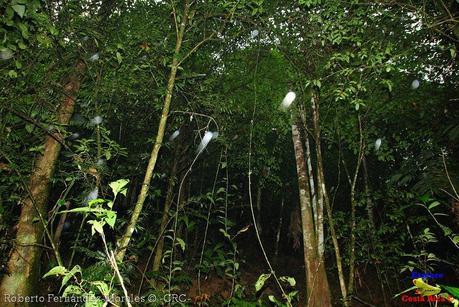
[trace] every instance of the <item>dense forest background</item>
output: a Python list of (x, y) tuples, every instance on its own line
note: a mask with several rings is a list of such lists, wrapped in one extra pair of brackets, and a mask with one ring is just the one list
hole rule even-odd
[[(254, 0), (100, 0), (0, 0), (0, 297), (1, 306), (75, 306), (62, 298), (83, 298), (86, 306), (184, 305), (224, 306), (402, 306), (431, 297), (445, 304), (458, 303), (459, 288), (459, 105), (458, 84), (459, 2), (455, 0), (382, 0), (366, 1), (318, 0), (274, 1)], [(62, 301), (49, 301), (50, 293)], [(36, 301), (24, 301), (36, 295)]]

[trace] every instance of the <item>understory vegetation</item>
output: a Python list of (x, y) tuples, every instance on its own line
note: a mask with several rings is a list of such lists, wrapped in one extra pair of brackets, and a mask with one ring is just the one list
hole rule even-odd
[(284, 0), (122, 0), (118, 1), (0, 0), (0, 306), (11, 306), (171, 306), (402, 306), (414, 303), (459, 305), (459, 110), (457, 50), (459, 43), (459, 2), (455, 0), (394, 1)]

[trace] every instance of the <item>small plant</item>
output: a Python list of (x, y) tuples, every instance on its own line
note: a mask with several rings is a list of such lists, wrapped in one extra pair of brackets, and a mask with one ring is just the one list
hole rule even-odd
[[(118, 291), (113, 287), (113, 283), (108, 283), (104, 280), (92, 280), (86, 276), (79, 265), (76, 265), (70, 270), (63, 266), (56, 266), (46, 273), (43, 277), (58, 276), (62, 278), (61, 285), (59, 291), (63, 291), (62, 298), (68, 298), (69, 302), (73, 302), (75, 297), (81, 297), (87, 307), (98, 306), (103, 306), (112, 301), (114, 296), (118, 296)], [(93, 236), (96, 232), (100, 235), (104, 245), (105, 255), (109, 265), (105, 268), (111, 267), (112, 271), (112, 281), (116, 275), (127, 300), (127, 305), (130, 306), (129, 299), (123, 280), (113, 254), (109, 249), (105, 238), (104, 227), (107, 223), (113, 229), (117, 218), (116, 211), (111, 210), (118, 194), (126, 195), (126, 187), (128, 180), (122, 179), (111, 183), (109, 185), (114, 195), (113, 200), (107, 200), (99, 198), (89, 201), (85, 207), (81, 207), (61, 212), (74, 213), (82, 213), (90, 215), (91, 219), (86, 222), (91, 225), (91, 232)], [(88, 274), (95, 276), (100, 276), (105, 274)], [(69, 284), (70, 280), (74, 283)]]
[[(292, 306), (292, 303), (296, 297), (298, 293), (297, 289), (286, 293), (285, 297), (283, 299), (288, 303), (286, 304), (280, 301), (273, 295), (268, 295), (268, 299), (277, 306)], [(266, 282), (273, 274), (272, 273), (268, 273), (266, 274), (261, 274), (255, 284), (255, 291), (258, 292), (263, 288)], [(296, 285), (296, 280), (292, 277), (286, 276), (282, 276), (280, 277), (279, 278), (279, 282), (282, 282), (294, 289)]]

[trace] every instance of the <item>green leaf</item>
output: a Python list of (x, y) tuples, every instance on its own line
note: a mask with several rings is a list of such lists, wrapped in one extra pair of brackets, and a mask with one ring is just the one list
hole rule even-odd
[(96, 213), (100, 213), (106, 210), (98, 208), (97, 208), (79, 207), (77, 208), (76, 208), (68, 210), (64, 210), (58, 213), (73, 213), (77, 212), (78, 213), (91, 213), (89, 212)]
[(431, 198), (426, 194), (419, 197), (419, 199), (424, 203), (425, 203), (431, 200)]
[(271, 273), (267, 273), (269, 274), (261, 274), (255, 284), (255, 289), (257, 293), (264, 285), (267, 280), (271, 277)]
[(176, 238), (176, 239), (182, 250), (183, 251), (185, 251), (186, 243), (180, 238)]
[(17, 25), (20, 31), (21, 31), (21, 36), (22, 34), (23, 38), (28, 39), (29, 37), (29, 32), (26, 24), (22, 23), (18, 23)]
[(12, 5), (13, 10), (22, 18), (23, 18), (25, 11), (26, 7), (25, 5), (15, 4), (17, 5)]
[(221, 227), (219, 230), (226, 238), (231, 239), (230, 235), (223, 229)]
[(459, 288), (450, 286), (443, 285), (439, 285), (443, 290), (447, 292), (452, 296), (457, 299), (459, 299)]
[(65, 267), (61, 266), (57, 266), (49, 270), (44, 276), (43, 274), (43, 278), (45, 278), (49, 276), (53, 276), (66, 275), (67, 273), (67, 269)]
[(99, 298), (95, 296), (93, 292), (88, 292), (90, 293), (85, 294), (84, 298), (85, 304), (84, 306), (87, 307), (103, 307), (105, 303)]
[(8, 76), (11, 78), (17, 78), (17, 72), (13, 70), (11, 70), (8, 72)]
[(28, 133), (32, 133), (32, 132), (34, 128), (35, 127), (31, 124), (27, 124), (25, 125), (25, 129)]
[(70, 285), (66, 287), (62, 295), (62, 297), (73, 296), (79, 296), (83, 294), (83, 292), (81, 288), (75, 285)]
[(116, 221), (117, 215), (115, 211), (107, 210), (106, 213), (106, 218), (104, 219), (107, 224), (113, 229)]
[(107, 150), (106, 152), (105, 150), (105, 157), (107, 161), (111, 159), (111, 152)]
[(418, 286), (413, 286), (401, 292), (396, 294), (393, 298), (397, 298), (399, 296), (403, 294), (411, 291), (418, 288), (416, 287)]
[(293, 277), (285, 276), (282, 276), (279, 278), (281, 281), (288, 282), (292, 288), (293, 287), (296, 285), (296, 281)]
[(449, 227), (442, 225), (440, 225), (440, 227), (444, 233), (445, 236), (448, 236), (452, 234), (453, 232)]
[(119, 64), (121, 64), (121, 63), (123, 59), (122, 55), (118, 52), (116, 52), (116, 57)]
[(22, 41), (18, 43), (18, 45), (19, 49), (23, 49), (21, 50), (27, 49), (27, 45), (25, 43), (24, 45), (24, 41), (23, 43)]
[(59, 32), (54, 26), (50, 26), (49, 29), (50, 34), (54, 36), (58, 35)]
[(96, 286), (100, 292), (104, 297), (107, 297), (110, 293), (109, 287), (105, 282), (101, 281), (94, 281), (96, 282), (91, 282), (91, 284)]
[(62, 280), (61, 286), (59, 291), (63, 288), (72, 277), (77, 273), (82, 273), (81, 268), (79, 265), (75, 265), (72, 269), (71, 271), (67, 272)]
[[(125, 188), (126, 186), (129, 182), (129, 180), (125, 179), (119, 179), (119, 180), (112, 182), (109, 185), (113, 192), (115, 199), (118, 193), (122, 193), (124, 189), (124, 193), (125, 193), (126, 188)], [(127, 195), (126, 194), (122, 194), (125, 195)]]
[(87, 222), (92, 225), (91, 230), (92, 235), (94, 235), (96, 231), (100, 234), (102, 235), (104, 234), (103, 227), (104, 224), (105, 223), (94, 220), (91, 220)]
[(438, 206), (439, 204), (440, 206), (440, 202), (436, 201), (432, 202), (428, 207), (429, 211), (430, 210)]
[(281, 302), (278, 301), (273, 295), (269, 295), (268, 298), (270, 301), (274, 303), (278, 306), (282, 306)]

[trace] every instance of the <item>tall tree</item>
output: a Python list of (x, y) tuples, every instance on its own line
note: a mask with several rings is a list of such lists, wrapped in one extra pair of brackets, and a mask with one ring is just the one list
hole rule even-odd
[(297, 170), (298, 177), (299, 195), (301, 211), (301, 216), (303, 232), (303, 241), (306, 281), (307, 297), (306, 306), (331, 306), (331, 299), (327, 276), (323, 257), (320, 257), (317, 237), (314, 225), (314, 220), (312, 212), (312, 205), (308, 175), (307, 166), (300, 134), (297, 124), (293, 122), (292, 127), (292, 138), (294, 146)]
[[(38, 155), (35, 161), (29, 182), (26, 190), (28, 194), (22, 201), (22, 207), (16, 234), (15, 246), (8, 262), (8, 273), (2, 280), (0, 288), (0, 295), (2, 299), (8, 296), (19, 296), (24, 297), (32, 295), (36, 293), (36, 286), (39, 278), (38, 274), (42, 247), (41, 245), (44, 228), (47, 227), (44, 217), (46, 217), (50, 184), (61, 148), (61, 143), (63, 140), (62, 134), (53, 131), (52, 135), (48, 135), (45, 140), (43, 154)], [(75, 103), (76, 95), (80, 87), (80, 78), (85, 69), (86, 65), (81, 61), (77, 62), (74, 74), (69, 79), (64, 87), (64, 98), (60, 105), (56, 115), (57, 119), (57, 124), (64, 126), (68, 124), (75, 108)], [(54, 241), (50, 235), (47, 239)], [(61, 259), (57, 258), (58, 263), (61, 263)], [(3, 304), (9, 304), (7, 301)]]

